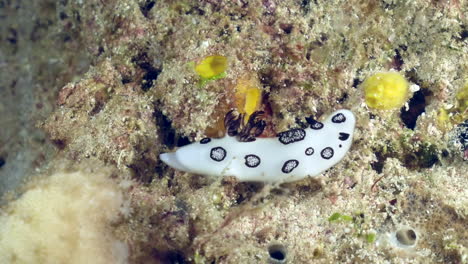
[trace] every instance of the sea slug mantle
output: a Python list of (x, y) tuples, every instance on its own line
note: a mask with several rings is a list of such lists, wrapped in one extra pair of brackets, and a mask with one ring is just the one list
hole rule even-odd
[(183, 147), (172, 153), (162, 153), (159, 158), (165, 163), (174, 168), (183, 171), (212, 176), (235, 176), (239, 181), (286, 182), (296, 181), (309, 176), (315, 176), (336, 164), (344, 157), (351, 146), (355, 124), (355, 116), (350, 110), (338, 110), (333, 113), (322, 123), (311, 118), (307, 118), (308, 128), (295, 128), (280, 133), (274, 138), (256, 138), (247, 142), (241, 142), (231, 134), (219, 139), (207, 138)]

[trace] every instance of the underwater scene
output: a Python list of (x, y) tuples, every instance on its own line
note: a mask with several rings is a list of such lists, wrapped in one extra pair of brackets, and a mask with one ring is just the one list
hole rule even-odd
[(0, 0), (0, 264), (259, 264), (359, 263), (384, 264), (433, 263), (468, 264), (468, 0), (457, 0), (33, 0)]

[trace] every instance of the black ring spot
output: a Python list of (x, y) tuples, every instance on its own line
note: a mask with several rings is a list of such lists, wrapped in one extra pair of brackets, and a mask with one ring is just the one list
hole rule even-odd
[(254, 168), (258, 166), (261, 162), (260, 158), (257, 156), (253, 154), (249, 154), (244, 157), (245, 159), (245, 164), (247, 167)]
[(321, 157), (324, 159), (330, 159), (332, 158), (334, 154), (334, 150), (330, 147), (328, 147), (324, 148), (321, 152)]
[(317, 121), (317, 122), (312, 125), (311, 124), (311, 129), (318, 130), (322, 129), (324, 127), (323, 123)]
[(220, 147), (214, 147), (216, 148), (212, 148), (210, 152), (210, 158), (214, 160), (219, 162), (223, 160), (226, 156), (226, 150), (224, 148)]
[(308, 147), (305, 151), (305, 154), (308, 156), (312, 155), (314, 153), (314, 149), (312, 147)]
[(282, 167), (282, 172), (285, 173), (289, 173), (295, 169), (299, 164), (299, 161), (297, 160), (292, 159), (285, 162)]
[(279, 141), (284, 144), (288, 144), (300, 141), (304, 139), (306, 134), (305, 130), (304, 129), (296, 128), (297, 129), (293, 129), (286, 131), (282, 132), (277, 135), (279, 137)]
[(204, 138), (200, 140), (200, 144), (206, 144), (210, 142), (212, 140), (209, 138)]
[(346, 117), (341, 113), (339, 113), (335, 115), (332, 118), (332, 122), (335, 123), (342, 123), (346, 121)]
[(349, 138), (350, 134), (341, 132), (339, 134), (339, 140), (344, 141), (345, 141)]
[(309, 125), (310, 125), (311, 129), (318, 130), (322, 129), (324, 127), (323, 123), (319, 122), (315, 120), (311, 117), (307, 117), (306, 120)]

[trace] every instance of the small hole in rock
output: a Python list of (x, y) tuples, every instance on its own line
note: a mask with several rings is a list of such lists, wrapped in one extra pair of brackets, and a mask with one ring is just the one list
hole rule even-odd
[(310, 0), (302, 0), (300, 4), (300, 6), (304, 13), (307, 14), (310, 10)]
[(183, 252), (173, 251), (169, 251), (168, 253), (167, 251), (166, 259), (168, 263), (173, 264), (182, 264), (186, 263), (184, 256), (182, 253)]
[(178, 134), (172, 126), (172, 121), (160, 111), (155, 107), (155, 111), (153, 115), (156, 125), (160, 128), (159, 133), (160, 138), (162, 139), (162, 143), (170, 149), (174, 148), (175, 146), (180, 147), (189, 144), (190, 140), (188, 138)]
[(461, 41), (463, 41), (467, 39), (468, 37), (468, 31), (467, 27), (463, 25), (462, 28), (461, 32), (459, 33), (459, 37), (457, 39)]
[(404, 62), (399, 49), (395, 49), (395, 56), (393, 57), (392, 66), (392, 67), (398, 71), (400, 71), (401, 70), (404, 63)]
[(281, 260), (283, 260), (285, 257), (283, 253), (284, 252), (278, 251), (272, 251), (274, 252), (270, 252), (270, 256), (274, 259)]
[(157, 65), (153, 65), (154, 61), (154, 60), (150, 58), (148, 54), (146, 52), (142, 52), (144, 53), (140, 53), (137, 57), (132, 58), (132, 62), (136, 64), (140, 69), (144, 71), (144, 74), (141, 81), (141, 89), (145, 92), (149, 90), (157, 80), (159, 75), (162, 71), (161, 67)]
[(124, 83), (124, 85), (133, 81), (132, 80), (130, 77), (129, 77), (123, 77), (121, 81), (123, 85)]
[(348, 98), (348, 94), (346, 93), (344, 93), (341, 98), (340, 98), (336, 101), (340, 104), (343, 104)]
[(357, 88), (362, 82), (359, 78), (354, 78), (353, 81), (352, 86), (353, 88)]
[(186, 145), (190, 145), (188, 144), (192, 143), (189, 139), (189, 138), (181, 136), (180, 135), (177, 139), (176, 147), (177, 145), (177, 147), (181, 147)]
[(409, 228), (403, 228), (399, 230), (398, 230), (395, 235), (398, 242), (405, 246), (414, 246), (416, 243), (417, 239), (417, 235), (415, 231), (413, 229)]
[(371, 168), (374, 170), (379, 174), (383, 172), (383, 169), (385, 161), (387, 158), (383, 153), (383, 151), (376, 151), (375, 154), (377, 160), (371, 163)]
[(320, 248), (315, 248), (313, 251), (313, 257), (316, 258), (317, 258), (323, 255), (324, 253), (322, 249)]
[(4, 166), (6, 162), (4, 158), (2, 157), (0, 157), (0, 168)]
[(65, 140), (57, 139), (53, 140), (52, 139), (52, 143), (60, 150), (63, 150), (66, 146), (67, 144)]
[(62, 11), (62, 12), (59, 13), (59, 16), (60, 20), (63, 20), (69, 17), (67, 15), (66, 13)]
[(242, 202), (247, 201), (251, 198), (257, 193), (264, 187), (264, 184), (259, 182), (241, 182), (235, 186), (235, 190), (238, 194), (238, 198), (237, 196), (236, 201), (237, 204), (241, 204)]
[(284, 246), (280, 244), (273, 244), (268, 247), (268, 251), (270, 258), (270, 263), (285, 263), (286, 257), (286, 250)]
[(280, 28), (285, 32), (283, 33), (290, 34), (291, 34), (293, 30), (294, 26), (291, 24), (282, 23), (281, 25), (280, 23)]
[(407, 236), (413, 240), (416, 240), (417, 237), (415, 232), (413, 231), (415, 230), (410, 230), (412, 229), (406, 231)]
[(150, 11), (154, 6), (155, 5), (155, 1), (151, 0), (147, 0), (141, 5), (140, 6), (140, 10), (144, 16), (145, 17), (147, 18)]
[(98, 52), (98, 56), (105, 52), (105, 51), (104, 47), (100, 46), (99, 45)]
[(423, 89), (419, 91), (415, 92), (413, 96), (409, 101), (409, 108), (407, 111), (404, 106), (401, 109), (400, 118), (407, 128), (414, 130), (418, 117), (424, 112), (425, 112), (426, 101)]

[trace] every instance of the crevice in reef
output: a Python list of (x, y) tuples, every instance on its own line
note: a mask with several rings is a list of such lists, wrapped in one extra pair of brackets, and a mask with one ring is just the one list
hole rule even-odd
[(428, 90), (422, 89), (414, 93), (413, 97), (409, 100), (409, 104), (408, 102), (409, 107), (407, 111), (405, 106), (401, 108), (400, 117), (402, 121), (408, 129), (414, 130), (418, 118), (421, 114), (425, 112), (425, 108), (427, 104), (426, 99), (425, 97), (428, 92)]
[(162, 71), (162, 67), (159, 67), (152, 64), (150, 59), (147, 53), (143, 52), (132, 58), (132, 62), (136, 64), (138, 67), (144, 71), (143, 77), (141, 79), (141, 89), (145, 92), (149, 90), (153, 85), (156, 81)]
[(378, 174), (382, 173), (385, 164), (386, 158), (396, 158), (400, 160), (404, 166), (410, 170), (415, 170), (427, 168), (430, 168), (439, 162), (439, 151), (436, 146), (426, 142), (427, 143), (423, 143), (413, 150), (406, 150), (404, 146), (397, 148), (391, 146), (383, 147), (373, 150), (377, 160), (371, 163), (371, 168), (377, 172)]
[(377, 159), (378, 160), (372, 163), (371, 164), (371, 168), (377, 172), (379, 174), (383, 172), (383, 169), (385, 161), (387, 158), (387, 157), (383, 155), (382, 151), (375, 151), (374, 153)]
[(161, 142), (170, 149), (177, 147), (181, 147), (187, 145), (191, 143), (189, 138), (179, 135), (176, 131), (172, 126), (171, 120), (155, 107), (153, 115), (155, 122), (156, 126), (160, 129), (158, 130), (159, 134), (160, 139), (161, 137)]
[(148, 15), (150, 11), (154, 6), (156, 2), (153, 0), (147, 0), (140, 4), (140, 10), (144, 17), (148, 18)]

